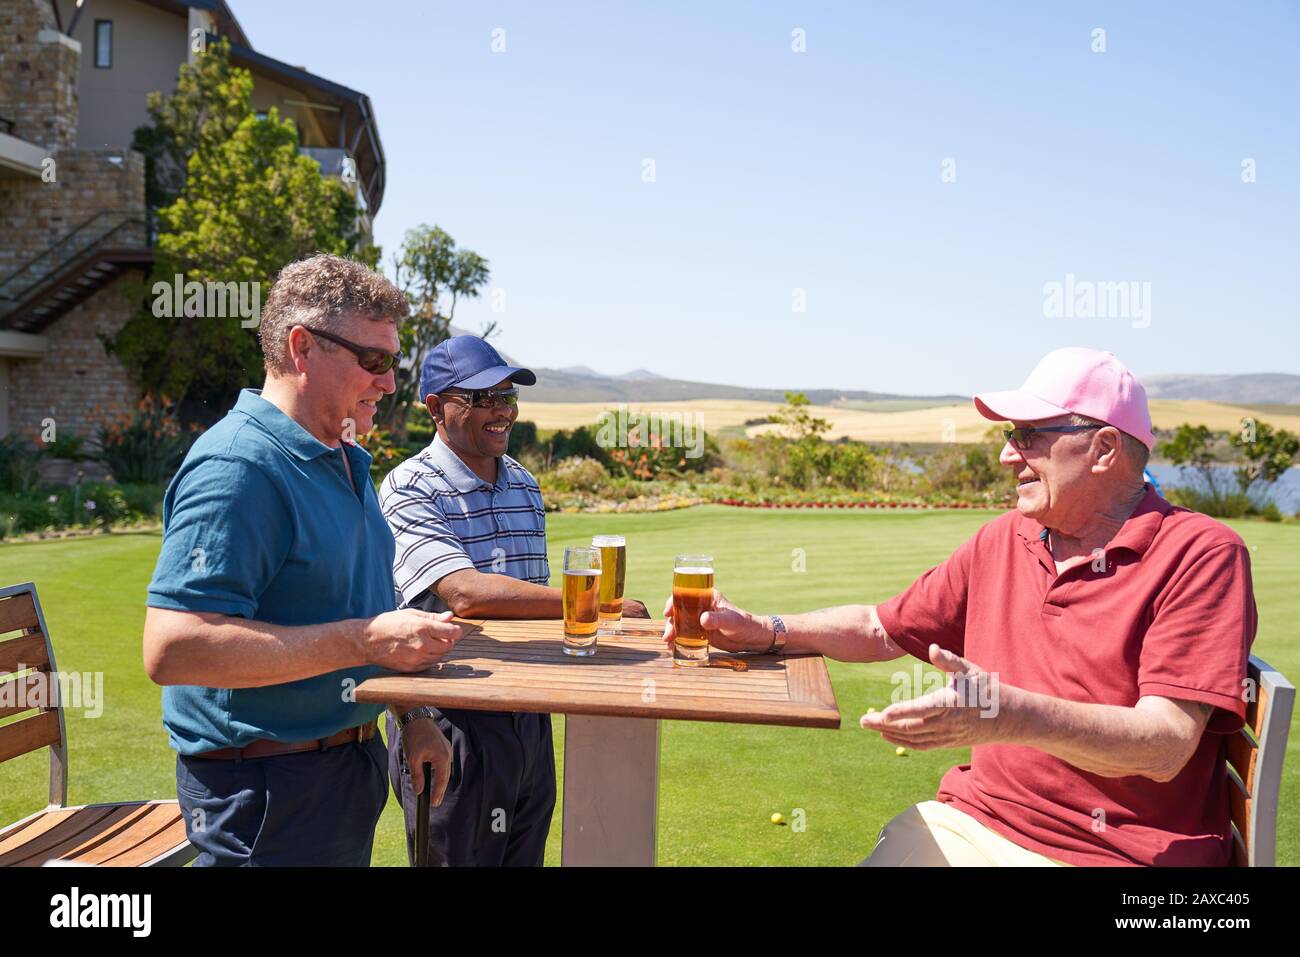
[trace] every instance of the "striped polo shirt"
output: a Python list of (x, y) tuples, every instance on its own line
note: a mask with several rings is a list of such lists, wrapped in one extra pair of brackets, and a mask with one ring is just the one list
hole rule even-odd
[(455, 571), (471, 567), (483, 573), (503, 574), (542, 585), (549, 585), (544, 506), (537, 480), (510, 455), (499, 458), (495, 486), (476, 475), (451, 449), (435, 436), (431, 445), (390, 472), (379, 491), (382, 510), (395, 539), (394, 579), (398, 605), (436, 612), (448, 609), (432, 589), (438, 580)]

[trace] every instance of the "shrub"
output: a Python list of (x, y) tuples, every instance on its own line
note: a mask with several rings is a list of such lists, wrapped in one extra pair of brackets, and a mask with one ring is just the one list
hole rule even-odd
[(91, 457), (85, 449), (83, 439), (75, 434), (65, 433), (53, 442), (45, 445), (43, 451), (45, 455), (50, 457), (78, 461)]
[(166, 487), (160, 484), (146, 483), (121, 483), (118, 487), (125, 501), (127, 517), (133, 520), (148, 521), (162, 521), (163, 501)]
[(408, 456), (408, 449), (404, 446), (396, 446), (389, 431), (375, 426), (357, 439), (357, 444), (366, 450), (372, 457), (370, 472), (373, 480), (378, 481)]
[(604, 449), (600, 447), (595, 437), (586, 427), (579, 427), (570, 432), (559, 430), (553, 435), (549, 443), (550, 459), (553, 463), (570, 458), (586, 458), (595, 460), (603, 466), (609, 465), (609, 459)]
[(12, 434), (0, 439), (0, 492), (17, 493), (32, 491), (39, 485), (39, 467), (40, 453), (18, 434)]
[(1167, 499), (1173, 504), (1188, 508), (1216, 518), (1240, 518), (1250, 513), (1253, 507), (1250, 499), (1245, 493), (1217, 491), (1211, 494), (1186, 486), (1167, 489)]
[(422, 448), (432, 442), (436, 430), (432, 419), (426, 407), (422, 404), (412, 403), (407, 419), (406, 433), (409, 444), (417, 444)]
[(588, 457), (575, 457), (563, 460), (541, 476), (540, 481), (544, 492), (550, 490), (558, 492), (586, 491), (595, 492), (603, 488), (609, 481), (609, 473), (600, 462)]
[(507, 453), (512, 457), (521, 461), (523, 456), (540, 452), (536, 423), (529, 421), (517, 420), (512, 427), (509, 438)]
[(132, 413), (119, 413), (100, 425), (98, 433), (99, 460), (105, 464), (118, 482), (166, 483), (175, 474), (197, 433), (183, 431), (169, 401), (146, 396), (137, 405)]

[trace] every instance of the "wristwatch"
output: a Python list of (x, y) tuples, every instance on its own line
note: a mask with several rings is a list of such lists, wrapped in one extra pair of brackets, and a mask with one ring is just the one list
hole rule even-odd
[(772, 654), (782, 654), (785, 645), (787, 628), (780, 617), (775, 615), (768, 616), (773, 628), (773, 638), (771, 644), (765, 653)]
[(400, 729), (404, 729), (408, 724), (414, 721), (426, 718), (432, 719), (434, 716), (433, 710), (427, 706), (421, 706), (410, 710), (398, 716), (397, 721)]

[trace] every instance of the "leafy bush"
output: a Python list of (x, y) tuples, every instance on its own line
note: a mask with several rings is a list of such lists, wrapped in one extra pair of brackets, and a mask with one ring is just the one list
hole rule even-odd
[(553, 463), (572, 458), (586, 458), (595, 460), (603, 466), (608, 466), (609, 459), (605, 450), (600, 446), (595, 437), (587, 427), (579, 427), (570, 432), (560, 429), (552, 435), (549, 444), (550, 459)]
[(0, 537), (18, 534), (68, 528), (108, 527), (126, 522), (153, 522), (161, 519), (164, 486), (154, 484), (136, 484), (122, 485), (95, 482), (69, 487), (13, 494), (0, 494)]
[(417, 444), (422, 448), (431, 443), (436, 431), (433, 421), (426, 407), (418, 403), (412, 403), (406, 423), (406, 433), (409, 444)]
[(109, 469), (117, 482), (166, 483), (175, 474), (197, 433), (183, 431), (170, 403), (146, 395), (132, 413), (120, 412), (101, 424), (98, 432), (99, 458)]
[(512, 457), (518, 460), (529, 453), (539, 451), (538, 430), (534, 422), (518, 420), (514, 424), (510, 433), (507, 452)]
[(1172, 503), (1217, 518), (1240, 518), (1252, 512), (1254, 508), (1250, 498), (1245, 493), (1224, 491), (1218, 488), (1212, 494), (1190, 487), (1184, 486), (1167, 489), (1167, 499)]
[(395, 445), (389, 432), (379, 427), (375, 427), (357, 438), (357, 443), (372, 456), (370, 471), (372, 479), (376, 481), (380, 480), (408, 456), (408, 449), (404, 446)]
[(48, 457), (79, 461), (90, 457), (84, 447), (85, 443), (82, 438), (74, 434), (70, 434), (66, 432), (54, 441), (45, 445), (43, 451)]
[(609, 483), (610, 477), (608, 472), (599, 461), (586, 457), (573, 457), (561, 461), (548, 472), (543, 472), (539, 479), (544, 494), (548, 491), (562, 492), (583, 491), (595, 492), (601, 490)]
[(128, 519), (144, 521), (162, 521), (163, 502), (166, 486), (152, 483), (122, 483), (117, 486), (125, 501)]
[(995, 497), (1002, 492), (1010, 492), (1014, 481), (1009, 470), (998, 463), (999, 449), (984, 446), (949, 443), (918, 461), (924, 472), (923, 486), (926, 493), (939, 497), (967, 498), (991, 494)]
[(21, 493), (33, 490), (39, 485), (39, 469), (40, 453), (18, 434), (12, 434), (0, 439), (0, 492)]

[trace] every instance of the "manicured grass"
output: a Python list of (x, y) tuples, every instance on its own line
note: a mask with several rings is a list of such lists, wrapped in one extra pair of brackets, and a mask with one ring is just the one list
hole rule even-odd
[[(857, 718), (871, 705), (881, 708), (891, 701), (891, 674), (912, 661), (869, 665), (829, 664), (844, 723), (837, 731), (676, 722), (664, 723), (661, 767), (659, 864), (738, 864), (847, 865), (866, 857), (881, 826), (910, 804), (932, 797), (945, 769), (969, 758), (969, 751), (925, 752), (896, 757), (892, 746), (857, 727)], [(703, 550), (716, 556), (718, 586), (737, 602), (758, 611), (794, 612), (846, 602), (877, 602), (899, 591), (993, 516), (986, 512), (854, 513), (832, 511), (760, 512), (715, 506), (666, 513), (623, 515), (558, 514), (547, 520), (553, 568), (558, 571), (564, 546), (583, 543), (595, 532), (620, 532), (628, 535), (628, 592), (658, 613), (669, 593), (672, 558), (677, 553)], [(78, 803), (174, 796), (174, 760), (160, 722), (160, 691), (144, 676), (139, 654), (145, 591), (161, 539), (154, 533), (0, 546), (0, 584), (36, 581), (62, 671), (104, 671), (105, 707), (98, 719), (68, 712), (72, 801)], [(1257, 522), (1232, 523), (1251, 547), (1261, 624), (1255, 650), (1295, 681), (1300, 674), (1300, 528)], [(44, 805), (47, 759), (43, 751), (0, 765), (0, 822), (11, 821)], [(1279, 862), (1300, 864), (1300, 740), (1293, 723), (1279, 825)], [(399, 809), (391, 798), (377, 836), (374, 864), (406, 864)], [(559, 809), (546, 854), (551, 864), (559, 861)], [(768, 820), (775, 810), (806, 828), (772, 826)], [(556, 717), (557, 763), (562, 771), (562, 718)]]

